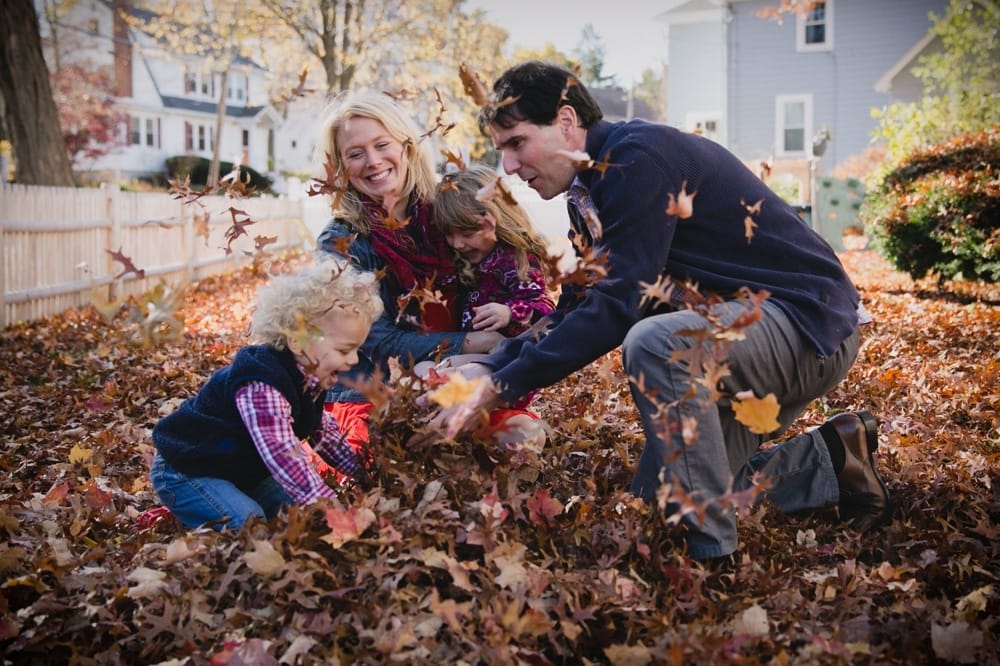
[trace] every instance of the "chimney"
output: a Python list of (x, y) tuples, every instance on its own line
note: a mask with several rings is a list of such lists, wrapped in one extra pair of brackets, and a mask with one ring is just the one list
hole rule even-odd
[(132, 97), (132, 46), (129, 36), (128, 25), (123, 16), (131, 13), (131, 6), (129, 0), (113, 0), (112, 4), (113, 30), (114, 82), (114, 94), (119, 97)]

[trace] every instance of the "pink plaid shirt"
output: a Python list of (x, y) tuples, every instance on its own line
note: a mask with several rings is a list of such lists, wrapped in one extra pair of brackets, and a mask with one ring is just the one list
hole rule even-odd
[[(309, 462), (306, 454), (292, 428), (291, 406), (280, 392), (272, 386), (255, 380), (243, 386), (236, 393), (236, 406), (265, 465), (297, 505), (307, 503), (319, 497), (336, 497), (334, 492)], [(354, 476), (359, 470), (362, 461), (344, 440), (337, 422), (330, 414), (323, 411), (321, 425), (309, 438), (310, 444), (318, 455), (345, 475)], [(307, 392), (315, 389), (316, 379), (307, 375)]]

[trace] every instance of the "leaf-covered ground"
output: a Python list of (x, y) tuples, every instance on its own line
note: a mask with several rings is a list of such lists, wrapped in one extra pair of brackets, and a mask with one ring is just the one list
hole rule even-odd
[(737, 563), (708, 569), (677, 550), (675, 528), (623, 493), (643, 441), (616, 353), (541, 394), (535, 406), (553, 428), (544, 451), (502, 451), (475, 436), (418, 450), (403, 444), (419, 418), (411, 395), (396, 394), (372, 432), (383, 463), (382, 486), (368, 492), (344, 490), (341, 502), (296, 509), (270, 523), (255, 522), (239, 533), (185, 532), (170, 520), (147, 526), (137, 518), (158, 503), (148, 487), (149, 432), (158, 417), (191, 393), (243, 343), (252, 292), (263, 277), (252, 271), (205, 280), (188, 291), (178, 312), (186, 328), (182, 338), (149, 344), (148, 310), (106, 322), (93, 308), (6, 330), (0, 336), (0, 537), (0, 649), (8, 663), (140, 664), (309, 663), (626, 664), (669, 663), (998, 663), (1000, 644), (1000, 288), (915, 282), (891, 270), (870, 250), (842, 255), (877, 322), (866, 331), (858, 363), (841, 387), (807, 412), (798, 426), (805, 428), (840, 410), (867, 408), (881, 417), (881, 464), (898, 505), (892, 526), (862, 538), (839, 525), (833, 512), (790, 517), (760, 503), (742, 519)]

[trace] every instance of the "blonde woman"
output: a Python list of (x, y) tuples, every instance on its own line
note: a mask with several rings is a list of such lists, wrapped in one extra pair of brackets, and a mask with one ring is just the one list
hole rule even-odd
[[(378, 369), (388, 377), (388, 360), (394, 357), (406, 364), (462, 353), (487, 352), (504, 338), (493, 331), (462, 332), (459, 327), (461, 296), (454, 261), (443, 234), (431, 225), (433, 201), (437, 185), (430, 150), (415, 122), (394, 99), (379, 91), (349, 92), (334, 99), (324, 112), (317, 144), (318, 159), (325, 160), (335, 182), (329, 183), (333, 202), (333, 218), (318, 237), (318, 250), (348, 258), (356, 267), (384, 274), (380, 291), (387, 310), (374, 324), (361, 349), (361, 358), (350, 379), (369, 377)], [(348, 438), (358, 447), (368, 440), (366, 419), (371, 407), (361, 393), (343, 383), (330, 390), (328, 407), (349, 429)], [(416, 289), (440, 295), (440, 303), (422, 303), (406, 297)]]

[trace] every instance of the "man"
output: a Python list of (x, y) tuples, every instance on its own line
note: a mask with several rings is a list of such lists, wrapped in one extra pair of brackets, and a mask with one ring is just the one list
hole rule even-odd
[[(493, 103), (483, 107), (478, 122), (502, 153), (503, 169), (522, 178), (546, 200), (567, 192), (572, 232), (607, 258), (607, 276), (587, 288), (566, 287), (543, 335), (529, 332), (501, 344), (483, 363), (493, 379), (462, 409), (451, 408), (438, 415), (436, 424), (449, 420), (452, 433), (468, 426), (468, 416), (556, 382), (621, 345), (623, 362), (647, 438), (630, 491), (652, 502), (662, 484), (670, 482), (706, 505), (703, 520), (686, 514), (688, 554), (706, 560), (724, 557), (737, 550), (736, 512), (719, 497), (750, 488), (753, 478), (767, 478), (766, 496), (785, 512), (839, 505), (840, 515), (861, 532), (883, 525), (891, 517), (891, 499), (871, 457), (877, 446), (877, 421), (867, 412), (839, 414), (820, 427), (759, 452), (759, 445), (785, 431), (813, 400), (831, 390), (846, 376), (859, 350), (859, 296), (831, 247), (731, 153), (705, 137), (642, 121), (608, 123), (587, 90), (567, 70), (533, 61), (508, 70), (495, 82)], [(722, 297), (710, 312), (716, 325), (738, 327), (741, 317), (761, 317), (741, 330), (745, 338), (731, 342), (725, 369), (717, 373), (722, 388), (694, 380), (702, 373), (701, 362), (689, 363), (709, 320), (690, 305), (701, 294)], [(759, 399), (773, 393), (780, 408), (773, 431), (759, 435), (738, 420), (733, 405), (748, 393)], [(651, 285), (660, 285), (658, 303), (643, 297)], [(677, 493), (661, 502), (668, 511), (676, 507)]]

